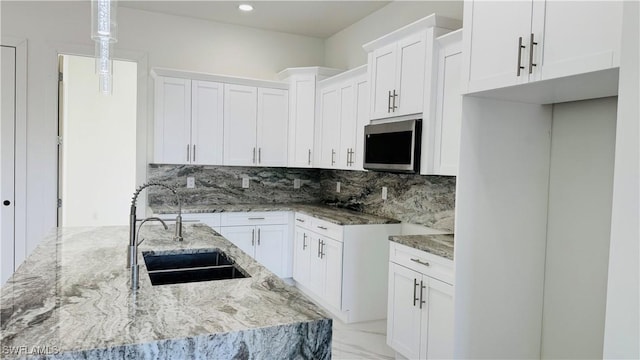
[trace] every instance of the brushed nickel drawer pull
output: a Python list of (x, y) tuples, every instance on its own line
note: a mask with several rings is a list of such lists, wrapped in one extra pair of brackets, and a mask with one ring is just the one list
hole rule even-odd
[(252, 217), (248, 218), (248, 220), (263, 220), (266, 218), (262, 217)]
[(424, 262), (419, 259), (417, 259), (411, 258), (410, 260), (417, 263), (422, 264), (420, 265), (430, 266), (430, 263), (428, 262)]
[(305, 221), (305, 220), (297, 218), (296, 217), (296, 221), (304, 223)]
[(323, 230), (327, 230), (329, 228), (322, 226), (318, 226), (316, 227)]

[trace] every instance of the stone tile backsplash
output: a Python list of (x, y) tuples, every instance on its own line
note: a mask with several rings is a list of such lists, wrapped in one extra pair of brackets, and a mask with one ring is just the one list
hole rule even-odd
[[(434, 176), (427, 176), (369, 171), (353, 171), (309, 169), (240, 167), (149, 164), (148, 169), (148, 180), (161, 182), (178, 188), (184, 203), (190, 205), (289, 203), (323, 203), (375, 215), (394, 218), (406, 222), (428, 226), (433, 228), (454, 231), (455, 183), (456, 177)], [(149, 188), (149, 205), (153, 207), (173, 203), (173, 197), (164, 190)], [(187, 177), (195, 177), (195, 189), (186, 189)], [(381, 200), (381, 190), (384, 185), (388, 188), (388, 200)], [(248, 189), (242, 188), (242, 177), (250, 178), (250, 185)], [(294, 179), (301, 179), (300, 189), (294, 189)], [(336, 182), (341, 182), (341, 193), (336, 192)]]

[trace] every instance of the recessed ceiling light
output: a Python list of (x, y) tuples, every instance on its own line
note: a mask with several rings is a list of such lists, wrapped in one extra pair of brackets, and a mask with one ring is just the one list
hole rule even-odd
[(253, 10), (253, 6), (248, 4), (241, 4), (238, 6), (239, 10), (243, 11), (248, 12)]

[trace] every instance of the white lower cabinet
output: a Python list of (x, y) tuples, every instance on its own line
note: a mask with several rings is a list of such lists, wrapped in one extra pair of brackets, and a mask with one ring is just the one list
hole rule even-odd
[(290, 263), (289, 226), (287, 212), (260, 213), (256, 212), (249, 212), (245, 213), (222, 213), (220, 233), (231, 242), (279, 277), (291, 277)]
[(440, 359), (453, 357), (453, 298), (454, 290), (452, 284), (439, 280), (435, 275), (446, 281), (452, 280), (453, 270), (452, 261), (395, 243), (391, 243), (390, 252), (388, 302), (387, 335), (387, 344), (402, 356), (411, 359)]
[(399, 232), (399, 224), (351, 225), (338, 225), (300, 213), (295, 213), (295, 231), (293, 267), (293, 278), (300, 289), (342, 321), (348, 323), (386, 318), (386, 302), (388, 251), (387, 239), (390, 234)]

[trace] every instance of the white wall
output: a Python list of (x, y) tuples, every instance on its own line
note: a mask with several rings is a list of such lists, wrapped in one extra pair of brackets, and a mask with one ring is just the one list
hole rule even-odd
[(640, 232), (638, 220), (640, 216), (640, 108), (638, 100), (640, 96), (640, 75), (639, 71), (640, 5), (637, 1), (628, 1), (624, 3), (623, 20), (623, 28), (617, 122), (613, 194), (607, 300), (603, 357), (611, 359), (617, 358), (640, 359)]
[(113, 90), (111, 96), (104, 96), (98, 90), (98, 77), (95, 72), (95, 58), (65, 55), (63, 60), (64, 74), (63, 118), (61, 126), (63, 139), (62, 148), (62, 226), (94, 226), (127, 225), (129, 220), (128, 208), (130, 203), (130, 195), (136, 184), (136, 99), (137, 67), (134, 62), (113, 60)]
[[(90, 5), (89, 1), (60, 2), (2, 1), (1, 35), (28, 40), (27, 147), (27, 248), (29, 253), (37, 244), (45, 232), (56, 226), (56, 183), (57, 171), (56, 148), (57, 122), (57, 52), (91, 54), (93, 47), (90, 37)], [(140, 61), (148, 61), (148, 68), (165, 67), (259, 78), (275, 79), (276, 73), (286, 67), (322, 64), (324, 57), (323, 41), (319, 39), (183, 18), (123, 8), (118, 8), (119, 39), (115, 52), (143, 54)], [(143, 134), (148, 134), (146, 113), (151, 97), (147, 97), (148, 73), (139, 73), (138, 97), (139, 101), (137, 130), (139, 147), (144, 142), (137, 167), (139, 172), (144, 172), (146, 140)]]
[(417, 20), (434, 13), (462, 20), (463, 8), (463, 1), (452, 0), (450, 1), (395, 1), (330, 37), (325, 42), (325, 66), (342, 69), (351, 69), (367, 63), (367, 53), (362, 49), (362, 45)]
[(553, 117), (549, 190), (549, 198), (542, 334), (542, 359), (570, 358), (593, 359), (601, 357), (603, 348), (609, 245), (613, 183), (613, 162), (614, 158), (617, 97), (557, 104), (553, 106)]

